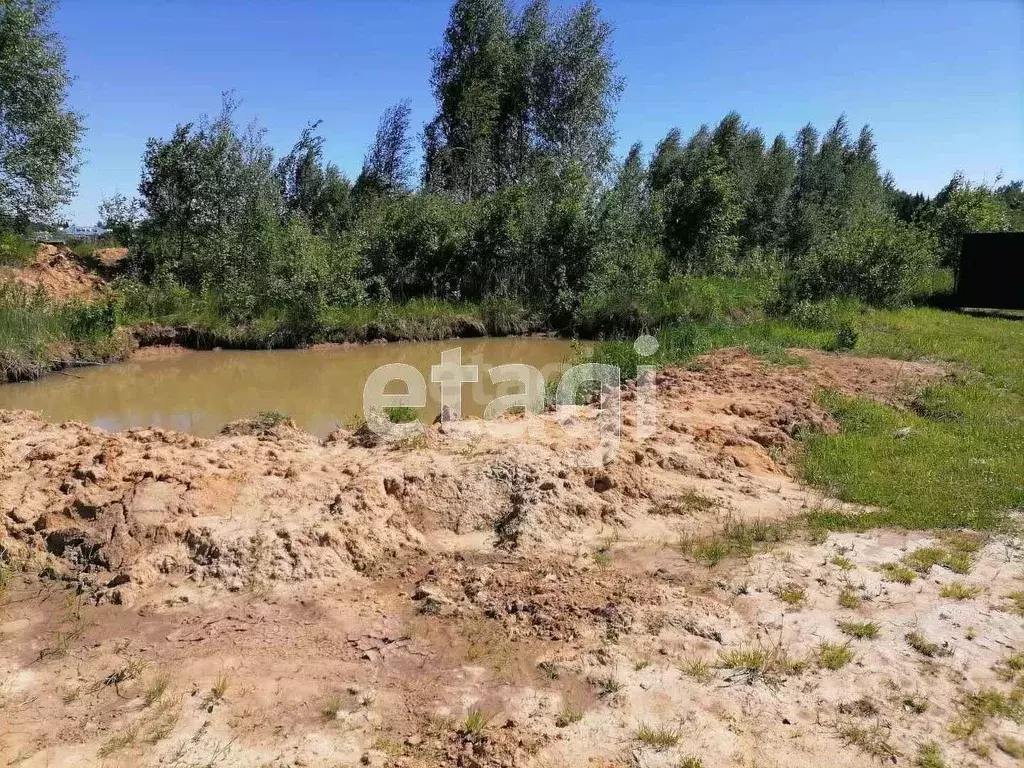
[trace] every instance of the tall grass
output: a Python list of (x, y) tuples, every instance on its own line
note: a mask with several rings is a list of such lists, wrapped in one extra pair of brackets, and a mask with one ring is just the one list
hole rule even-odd
[(24, 266), (30, 262), (36, 250), (36, 244), (20, 235), (14, 232), (0, 232), (0, 266)]
[(116, 334), (116, 309), (111, 302), (86, 303), (82, 302), (54, 303), (41, 292), (29, 292), (19, 285), (0, 285), (0, 382), (37, 377), (50, 370), (78, 363), (104, 361), (118, 358), (127, 352), (129, 342), (125, 334)]

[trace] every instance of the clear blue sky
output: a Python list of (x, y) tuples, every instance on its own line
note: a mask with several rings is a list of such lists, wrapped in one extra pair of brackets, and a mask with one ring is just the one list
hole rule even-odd
[[(649, 150), (675, 124), (687, 134), (734, 108), (769, 137), (780, 131), (790, 137), (807, 120), (823, 128), (844, 111), (855, 129), (867, 121), (875, 130), (881, 162), (904, 188), (935, 193), (957, 168), (976, 180), (1024, 177), (1024, 0), (910, 0), (694, 2), (663, 0), (599, 0), (605, 17), (615, 26), (614, 50), (627, 85), (616, 118), (620, 154), (637, 139)], [(243, 102), (242, 119), (255, 118), (267, 128), (269, 141), (281, 151), (290, 147), (307, 121), (321, 119), (328, 157), (354, 177), (382, 109), (401, 98), (411, 98), (416, 127), (430, 119), (429, 52), (439, 43), (450, 3), (443, 0), (64, 0), (55, 23), (68, 42), (69, 67), (77, 77), (71, 96), (72, 106), (86, 114), (85, 160), (78, 197), (67, 213), (73, 222), (92, 224), (101, 198), (117, 191), (134, 194), (146, 137), (169, 135), (175, 124), (218, 109), (222, 90), (234, 89)]]

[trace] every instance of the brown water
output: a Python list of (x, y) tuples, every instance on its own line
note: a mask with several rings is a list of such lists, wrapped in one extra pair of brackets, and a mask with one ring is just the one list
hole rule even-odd
[[(315, 348), (303, 350), (187, 352), (154, 359), (139, 358), (111, 366), (78, 369), (35, 381), (0, 386), (0, 409), (27, 409), (40, 411), (50, 421), (78, 420), (111, 430), (137, 426), (157, 425), (204, 436), (215, 434), (226, 422), (270, 410), (286, 413), (304, 430), (322, 436), (362, 412), (363, 385), (372, 370), (387, 363), (405, 363), (416, 367), (427, 382), (427, 407), (420, 412), (423, 421), (432, 421), (439, 411), (439, 385), (430, 382), (430, 366), (440, 364), (441, 351), (462, 347), (462, 365), (480, 365), (479, 383), (462, 386), (462, 411), (466, 416), (482, 416), (487, 403), (495, 396), (523, 390), (521, 385), (493, 385), (487, 373), (490, 366), (521, 362), (536, 367), (549, 379), (574, 355), (569, 341), (544, 338), (499, 338)], [(394, 381), (385, 391), (403, 394), (403, 385)]]

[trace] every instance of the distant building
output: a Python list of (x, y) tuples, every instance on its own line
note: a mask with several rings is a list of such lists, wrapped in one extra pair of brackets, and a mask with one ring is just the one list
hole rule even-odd
[(60, 236), (67, 240), (95, 241), (107, 234), (110, 231), (100, 226), (86, 227), (72, 226), (59, 233)]

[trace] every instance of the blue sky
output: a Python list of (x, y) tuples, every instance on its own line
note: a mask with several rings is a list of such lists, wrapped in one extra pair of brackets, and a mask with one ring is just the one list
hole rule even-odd
[[(844, 111), (855, 129), (867, 121), (874, 128), (881, 162), (905, 189), (934, 192), (959, 168), (976, 180), (1024, 177), (1024, 0), (914, 0), (687, 2), (664, 0), (598, 0), (605, 16), (615, 27), (614, 50), (627, 84), (616, 119), (620, 154), (637, 139), (649, 150), (675, 124), (686, 134), (734, 109), (770, 137), (781, 131), (789, 137), (808, 120), (823, 128)], [(428, 54), (438, 43), (448, 16), (446, 0), (66, 0), (54, 20), (68, 43), (69, 67), (75, 76), (71, 104), (86, 115), (85, 160), (78, 196), (67, 212), (73, 222), (94, 223), (99, 200), (117, 191), (135, 194), (146, 137), (169, 135), (175, 124), (218, 110), (221, 92), (232, 88), (242, 101), (241, 117), (265, 125), (271, 145), (286, 151), (309, 120), (321, 119), (328, 157), (354, 177), (383, 108), (402, 98), (410, 98), (417, 128), (432, 117)]]

